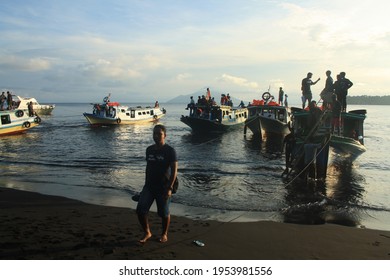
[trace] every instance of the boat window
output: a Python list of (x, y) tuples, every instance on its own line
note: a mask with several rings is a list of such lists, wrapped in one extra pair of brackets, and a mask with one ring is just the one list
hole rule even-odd
[(146, 115), (146, 112), (142, 112), (143, 115)]
[(1, 124), (7, 124), (11, 123), (10, 115), (8, 114), (4, 115), (1, 115)]
[(138, 112), (138, 115), (142, 115), (142, 112)]

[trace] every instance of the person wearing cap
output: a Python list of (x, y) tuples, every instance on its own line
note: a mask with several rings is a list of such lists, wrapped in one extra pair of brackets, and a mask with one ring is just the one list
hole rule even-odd
[(306, 100), (308, 101), (308, 106), (311, 102), (312, 98), (311, 86), (316, 84), (320, 79), (319, 77), (314, 83), (311, 79), (313, 74), (310, 71), (307, 75), (307, 77), (302, 80), (302, 84), (301, 88), (302, 92), (302, 109), (304, 109), (305, 108)]

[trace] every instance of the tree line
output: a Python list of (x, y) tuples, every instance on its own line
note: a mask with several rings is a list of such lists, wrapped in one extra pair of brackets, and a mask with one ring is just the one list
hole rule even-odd
[(390, 95), (382, 96), (373, 96), (363, 95), (361, 96), (347, 96), (347, 102), (348, 104), (365, 105), (390, 105)]

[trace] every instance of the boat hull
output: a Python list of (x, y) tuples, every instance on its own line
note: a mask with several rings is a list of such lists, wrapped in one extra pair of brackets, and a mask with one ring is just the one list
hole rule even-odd
[(290, 112), (288, 108), (283, 106), (271, 105), (257, 105), (248, 107), (249, 113), (249, 117), (244, 124), (250, 129), (253, 134), (260, 135), (263, 131), (265, 135), (269, 134), (273, 134), (285, 136), (290, 132), (289, 128), (290, 116)]
[(0, 136), (20, 134), (25, 133), (26, 131), (39, 125), (41, 120), (38, 116), (33, 117), (29, 117), (27, 110), (8, 110), (6, 111), (1, 111), (0, 114), (1, 119), (0, 126)]
[(330, 146), (334, 149), (335, 153), (339, 154), (340, 155), (344, 155), (350, 157), (357, 157), (363, 153), (367, 150), (365, 146), (360, 143), (360, 141), (347, 137), (332, 135), (331, 138), (330, 142)]
[(180, 120), (185, 124), (189, 126), (194, 132), (201, 133), (218, 133), (230, 131), (244, 126), (244, 121), (240, 122), (230, 122), (232, 123), (227, 122), (223, 123), (216, 121), (205, 119), (189, 117), (190, 116), (182, 116)]
[(83, 113), (84, 116), (91, 125), (102, 125), (100, 126), (109, 125), (125, 125), (140, 124), (154, 122), (159, 120), (164, 115), (160, 115), (156, 117), (153, 117), (145, 119), (139, 119), (135, 120), (118, 118), (104, 117), (97, 116), (93, 114), (89, 113)]

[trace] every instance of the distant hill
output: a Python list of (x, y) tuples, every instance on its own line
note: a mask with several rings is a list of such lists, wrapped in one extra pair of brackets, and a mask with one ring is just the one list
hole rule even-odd
[(371, 96), (364, 95), (360, 96), (347, 96), (347, 102), (348, 104), (363, 105), (390, 105), (390, 97), (389, 95), (383, 96)]

